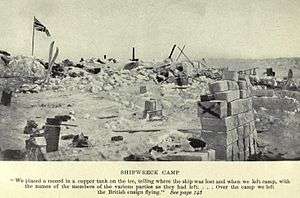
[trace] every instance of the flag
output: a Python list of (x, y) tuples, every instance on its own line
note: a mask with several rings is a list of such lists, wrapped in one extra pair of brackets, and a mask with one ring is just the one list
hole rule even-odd
[(38, 20), (34, 17), (34, 21), (33, 25), (34, 29), (38, 31), (45, 32), (48, 37), (51, 36), (49, 30)]

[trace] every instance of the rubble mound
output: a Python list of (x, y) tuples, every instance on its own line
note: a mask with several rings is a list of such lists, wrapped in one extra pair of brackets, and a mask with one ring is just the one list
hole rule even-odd
[(45, 70), (44, 66), (37, 60), (31, 57), (21, 56), (16, 56), (11, 58), (11, 60), (8, 65), (0, 65), (0, 73), (5, 76), (10, 77), (19, 77), (26, 78), (26, 77), (30, 78), (39, 79), (44, 78), (46, 73)]

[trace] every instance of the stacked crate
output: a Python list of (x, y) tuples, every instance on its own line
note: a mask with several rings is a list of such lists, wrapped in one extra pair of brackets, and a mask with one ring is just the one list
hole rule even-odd
[(215, 149), (216, 153), (216, 160), (226, 160), (230, 161), (243, 160), (247, 160), (249, 156), (256, 153), (256, 146), (257, 134), (255, 126), (251, 93), (251, 85), (248, 78), (244, 76), (240, 76), (240, 78), (236, 72), (229, 71), (225, 71), (223, 75), (223, 80), (214, 82), (209, 85), (211, 94), (203, 96), (201, 96), (201, 101), (198, 102), (198, 116), (201, 117), (202, 132), (201, 136), (206, 142), (209, 148)]

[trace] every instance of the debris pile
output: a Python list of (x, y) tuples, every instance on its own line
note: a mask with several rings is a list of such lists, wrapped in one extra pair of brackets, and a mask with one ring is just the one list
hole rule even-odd
[(11, 57), (9, 63), (5, 65), (0, 63), (0, 89), (8, 90), (6, 92), (18, 92), (20, 88), (24, 85), (22, 84), (28, 84), (24, 86), (24, 92), (30, 92), (31, 90), (35, 90), (30, 93), (40, 91), (39, 85), (35, 85), (32, 87), (32, 83), (39, 84), (45, 78), (46, 72), (44, 67), (39, 60), (30, 57), (20, 56), (14, 56), (16, 57)]
[(73, 138), (72, 142), (72, 146), (75, 147), (81, 148), (84, 147), (89, 147), (90, 145), (89, 141), (88, 140), (88, 136), (86, 136), (82, 133), (78, 134), (80, 135), (75, 135)]
[(45, 69), (43, 65), (37, 60), (33, 58), (24, 56), (16, 56), (11, 58), (11, 60), (7, 66), (0, 65), (0, 72), (3, 76), (1, 77), (16, 77), (25, 78), (40, 79), (45, 77)]
[[(122, 86), (129, 86), (141, 83), (145, 83), (150, 81), (157, 84), (168, 83), (172, 83), (179, 86), (185, 86), (194, 83), (201, 83), (207, 81), (205, 77), (213, 79), (218, 79), (221, 74), (219, 70), (207, 69), (191, 69), (192, 66), (188, 63), (184, 62), (177, 62), (159, 63), (155, 64), (150, 62), (146, 63), (141, 61), (132, 61), (128, 63), (119, 63), (116, 61), (102, 61), (99, 59), (92, 58), (92, 59), (83, 60), (78, 63), (76, 63), (68, 59), (64, 60), (60, 63), (53, 63), (51, 73), (50, 84), (45, 86), (46, 90), (63, 90), (67, 89), (74, 90), (80, 90), (88, 92), (97, 93), (104, 91), (109, 91)], [(44, 90), (40, 87), (41, 83), (38, 79), (44, 79), (48, 68), (48, 63), (41, 60), (23, 56), (15, 56), (6, 67), (2, 66), (0, 67), (0, 71), (7, 76), (27, 78), (31, 81), (23, 81), (16, 87), (19, 87), (19, 92), (28, 93), (35, 93)], [(35, 81), (35, 85), (31, 84)], [(21, 85), (25, 83), (22, 87)]]

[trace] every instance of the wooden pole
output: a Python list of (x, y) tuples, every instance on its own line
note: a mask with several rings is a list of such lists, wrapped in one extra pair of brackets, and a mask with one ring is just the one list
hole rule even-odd
[(183, 50), (178, 47), (176, 47), (180, 50), (181, 54), (183, 54), (184, 55), (186, 59), (190, 62), (190, 63), (194, 68), (194, 64), (193, 63), (183, 51)]
[(131, 129), (127, 129), (129, 130), (113, 130), (113, 132), (125, 132), (129, 133), (144, 132), (157, 132), (163, 130), (161, 129), (135, 129), (137, 130)]
[(33, 23), (33, 27), (32, 40), (32, 57), (34, 54), (34, 44), (35, 30), (34, 25)]
[(133, 46), (132, 53), (132, 59), (134, 62), (135, 58), (135, 48)]
[[(178, 56), (177, 56), (176, 60), (177, 62), (180, 57), (182, 53), (181, 50)], [(182, 52), (185, 48), (185, 44), (182, 49)]]
[(168, 58), (171, 59), (172, 56), (176, 46), (176, 44), (174, 44), (172, 49)]

